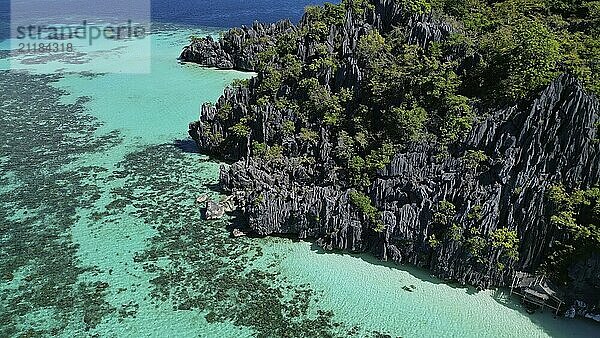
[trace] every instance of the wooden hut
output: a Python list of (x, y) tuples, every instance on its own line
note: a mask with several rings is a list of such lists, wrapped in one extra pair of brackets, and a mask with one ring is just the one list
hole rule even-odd
[(558, 315), (561, 306), (563, 302), (557, 293), (557, 289), (544, 275), (534, 275), (523, 272), (516, 272), (513, 278), (510, 290), (511, 294), (515, 294), (521, 297), (522, 303), (530, 307), (540, 307), (542, 310), (546, 307), (552, 309)]

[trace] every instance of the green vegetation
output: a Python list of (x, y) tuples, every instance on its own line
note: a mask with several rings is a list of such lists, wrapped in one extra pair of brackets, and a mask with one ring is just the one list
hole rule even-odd
[(190, 42), (192, 42), (197, 41), (202, 39), (203, 37), (195, 35), (190, 35), (188, 38)]
[[(362, 85), (349, 87), (332, 85), (332, 75), (348, 62), (340, 38), (328, 41), (331, 30), (344, 25), (348, 8), (358, 18), (375, 8), (370, 0), (344, 0), (339, 4), (307, 7), (304, 21), (299, 30), (287, 32), (271, 40), (267, 38), (247, 39), (245, 48), (260, 46), (260, 51), (254, 61), (258, 70), (256, 109), (272, 104), (287, 115), (281, 130), (281, 137), (297, 136), (305, 146), (318, 144), (321, 125), (335, 144), (334, 159), (351, 186), (360, 189), (369, 184), (376, 172), (387, 164), (397, 150), (411, 143), (426, 141), (446, 149), (469, 132), (478, 118), (473, 106), (492, 107), (530, 97), (562, 72), (569, 72), (581, 78), (590, 90), (600, 92), (600, 42), (597, 38), (600, 8), (598, 1), (522, 0), (487, 1), (479, 0), (399, 0), (405, 13), (433, 13), (453, 26), (455, 32), (445, 40), (422, 47), (407, 43), (406, 21), (384, 31), (375, 29), (367, 30), (360, 36), (353, 54), (362, 75)], [(468, 150), (461, 159), (467, 169), (477, 171), (489, 160), (481, 150)], [(311, 54), (303, 61), (297, 54), (297, 44), (300, 40), (314, 47)], [(245, 127), (234, 123), (233, 136), (239, 139), (249, 134)], [(235, 82), (233, 86), (249, 85), (246, 80)], [(227, 107), (218, 112), (225, 117), (231, 108)]]
[(342, 3), (345, 8), (350, 9), (353, 11), (351, 12), (361, 15), (367, 11), (367, 10), (371, 10), (374, 9), (374, 5), (369, 2), (371, 1), (367, 0), (342, 0)]
[(428, 12), (431, 11), (431, 2), (426, 0), (401, 0), (397, 2), (399, 2), (404, 10), (412, 14), (423, 14)]
[(202, 125), (203, 134), (208, 136), (208, 137), (213, 144), (219, 144), (224, 141), (223, 135), (219, 132), (213, 132), (209, 126), (205, 125), (203, 127)]
[(427, 121), (428, 116), (426, 110), (421, 107), (417, 107), (410, 109), (406, 109), (403, 107), (395, 107), (390, 110), (391, 117), (396, 123), (397, 131), (398, 133), (397, 138), (402, 141), (406, 142), (411, 141), (417, 141), (425, 137), (425, 124)]
[(266, 155), (267, 149), (267, 148), (266, 144), (254, 141), (252, 144), (252, 156), (259, 157), (257, 158), (262, 158)]
[(228, 119), (231, 114), (233, 110), (233, 109), (232, 105), (228, 102), (223, 103), (225, 104), (220, 105), (219, 109), (217, 111), (217, 116), (222, 119), (224, 120)]
[(284, 135), (289, 136), (294, 134), (295, 132), (295, 125), (293, 121), (288, 120), (282, 123), (282, 130), (284, 134)]
[(269, 161), (278, 161), (282, 159), (283, 155), (283, 148), (278, 145), (269, 146), (265, 144), (254, 141), (252, 144), (252, 155), (258, 158), (262, 158)]
[(373, 225), (373, 230), (377, 232), (382, 232), (385, 228), (385, 227), (381, 220), (381, 216), (377, 208), (373, 206), (370, 198), (361, 192), (357, 191), (352, 191), (349, 195), (350, 201), (363, 215), (367, 216), (370, 221)]
[(455, 205), (449, 201), (443, 200), (437, 204), (433, 217), (433, 225), (432, 230), (434, 233), (430, 237), (430, 246), (431, 244), (431, 238), (436, 239), (435, 243), (439, 245), (440, 241), (435, 236), (436, 232), (441, 239), (444, 234), (446, 238), (456, 242), (462, 242), (464, 229), (457, 223), (453, 221), (457, 213)]
[(353, 186), (363, 188), (369, 185), (372, 177), (376, 171), (384, 168), (390, 161), (395, 152), (395, 149), (393, 145), (389, 143), (384, 143), (381, 147), (374, 149), (364, 158), (358, 155), (356, 155), (353, 149), (345, 149), (345, 151), (338, 151), (338, 156), (339, 156), (347, 160), (347, 168), (350, 182)]
[(462, 227), (455, 223), (453, 223), (449, 230), (448, 235), (448, 236), (451, 240), (459, 242), (462, 241), (463, 237), (463, 233), (464, 231)]
[(546, 267), (547, 272), (553, 275), (559, 280), (564, 282), (568, 281), (566, 267), (578, 259), (587, 257), (593, 252), (600, 252), (600, 188), (593, 188), (586, 190), (575, 190), (569, 193), (563, 186), (558, 185), (550, 187), (547, 191), (547, 196), (552, 205), (553, 211), (549, 221), (558, 229), (559, 238), (553, 245)]
[[(406, 15), (398, 18), (399, 22), (380, 30), (365, 26), (360, 31), (356, 47), (344, 45), (339, 33), (333, 37), (332, 32), (343, 31), (349, 8), (355, 21), (372, 17), (373, 3), (368, 0), (344, 0), (339, 4), (308, 7), (301, 27), (272, 38), (248, 39), (243, 48), (262, 51), (253, 60), (259, 75), (252, 83), (252, 106), (245, 117), (238, 121), (228, 120), (226, 125), (231, 127), (223, 142), (246, 142), (252, 131), (250, 126), (279, 124), (275, 132), (265, 136), (264, 143), (252, 143), (252, 155), (276, 160), (285, 153), (297, 151), (302, 163), (313, 165), (326, 145), (341, 186), (355, 190), (350, 196), (351, 203), (368, 218), (376, 231), (383, 231), (380, 214), (367, 196), (362, 193), (399, 150), (408, 148), (416, 143), (426, 142), (434, 148), (434, 159), (440, 161), (447, 156), (458, 156), (464, 147), (461, 142), (476, 122), (485, 116), (477, 116), (508, 104), (517, 104), (532, 97), (561, 73), (573, 74), (582, 80), (587, 90), (600, 93), (600, 1), (532, 0), (397, 0)], [(446, 240), (460, 242), (466, 253), (481, 262), (501, 257), (489, 263), (504, 269), (518, 259), (518, 235), (505, 227), (483, 235), (477, 227), (483, 217), (482, 207), (476, 204), (468, 211), (467, 220), (455, 220), (457, 208), (449, 201), (441, 201), (434, 211), (434, 228), (428, 240), (431, 247), (436, 247)], [(568, 263), (590, 249), (598, 250), (600, 243), (597, 189), (569, 192), (554, 186), (548, 194), (555, 207), (550, 222), (561, 231), (561, 239), (553, 247), (548, 266), (558, 271)], [(441, 41), (422, 45), (409, 42), (408, 20), (410, 14), (428, 13), (452, 26), (454, 33)], [(482, 172), (491, 161), (483, 150), (465, 150), (460, 159), (465, 169), (475, 173)], [(357, 67), (361, 77), (361, 83), (348, 83), (352, 76), (338, 82), (341, 69), (353, 74)], [(231, 119), (233, 107), (224, 105), (217, 112), (222, 119)], [(299, 150), (281, 148), (292, 137)], [(523, 194), (523, 187), (514, 187), (514, 195)], [(263, 114), (269, 108), (277, 109), (277, 114)], [(231, 86), (249, 86), (248, 80)], [(298, 54), (299, 41), (306, 48)], [(214, 135), (214, 140), (223, 140), (223, 135)]]
[(247, 87), (249, 84), (249, 79), (236, 79), (229, 85), (232, 87)]
[(428, 240), (428, 244), (433, 248), (437, 248), (441, 243), (441, 241), (437, 239), (436, 240), (435, 234), (433, 234), (429, 236)]
[(283, 149), (281, 146), (277, 145), (273, 145), (273, 146), (268, 147), (264, 156), (266, 160), (273, 161), (278, 161), (282, 159), (283, 157)]
[(257, 195), (252, 202), (252, 204), (254, 207), (258, 207), (264, 200), (264, 195), (261, 193)]
[(242, 139), (246, 138), (251, 132), (251, 130), (249, 126), (243, 123), (247, 121), (240, 121), (230, 128), (230, 130), (235, 137)]
[(366, 163), (364, 159), (359, 156), (353, 156), (349, 159), (348, 164), (349, 178), (350, 182), (353, 186), (364, 187), (368, 186), (370, 182), (369, 177), (367, 173), (365, 173)]
[(511, 231), (506, 228), (501, 228), (493, 231), (491, 235), (493, 248), (499, 248), (503, 250), (503, 254), (509, 259), (514, 260), (518, 260), (519, 255), (518, 251), (519, 241), (516, 231)]
[(513, 194), (516, 196), (520, 195), (523, 191), (523, 187), (519, 186), (517, 187), (515, 187), (513, 191)]
[(526, 97), (532, 89), (539, 88), (547, 84), (558, 75), (557, 66), (561, 56), (559, 52), (560, 44), (555, 34), (541, 20), (518, 16), (510, 25), (502, 25), (492, 33), (482, 37), (481, 46), (489, 51), (487, 55), (490, 61), (489, 73), (496, 73), (502, 71), (507, 71), (506, 76), (497, 77), (498, 83), (496, 90), (511, 99), (518, 99)]
[[(508, 263), (515, 262), (519, 259), (519, 238), (515, 231), (504, 228), (495, 229), (488, 237), (482, 235), (480, 230), (476, 227), (471, 227), (464, 236), (465, 240), (464, 243), (466, 252), (480, 264), (487, 264), (492, 259), (491, 263), (495, 263), (498, 270), (504, 270)], [(495, 252), (499, 252), (499, 256), (494, 255)], [(493, 257), (498, 257), (498, 259), (492, 258)]]
[(391, 159), (395, 152), (394, 146), (389, 143), (384, 143), (378, 148), (371, 151), (369, 155), (366, 156), (366, 163), (367, 169), (371, 171), (383, 169), (386, 165), (390, 163)]
[(485, 97), (500, 100), (512, 100), (524, 98), (546, 85), (560, 72), (567, 72), (575, 75), (585, 82), (588, 89), (600, 93), (600, 43), (598, 39), (599, 23), (599, 2), (586, 0), (569, 1), (555, 0), (508, 0), (491, 2), (480, 0), (457, 1), (453, 0), (435, 0), (434, 11), (443, 11), (459, 21), (464, 29), (445, 45), (461, 48), (468, 53), (477, 53), (483, 56), (477, 68), (462, 79), (467, 83), (462, 87), (466, 92), (479, 93), (478, 97)]
[(488, 161), (488, 157), (483, 151), (467, 150), (465, 154), (462, 158), (462, 163), (467, 169), (476, 171), (481, 165)]
[(456, 214), (456, 207), (450, 202), (444, 200), (438, 203), (437, 209), (433, 216), (433, 221), (437, 223), (444, 224), (449, 224), (453, 219)]
[(301, 140), (302, 140), (309, 143), (315, 144), (318, 140), (318, 136), (317, 132), (314, 131), (306, 128), (301, 128), (299, 136)]
[(568, 194), (562, 186), (552, 186), (548, 191), (548, 195), (554, 206), (554, 212), (550, 219), (552, 223), (568, 233), (573, 240), (585, 240), (596, 249), (600, 249), (600, 188), (594, 188), (587, 190), (576, 190)]
[(303, 110), (311, 112), (315, 117), (320, 119), (326, 124), (330, 126), (335, 126), (339, 124), (342, 114), (344, 111), (340, 96), (334, 93), (331, 93), (325, 86), (321, 85), (317, 79), (312, 77), (300, 81), (299, 86), (304, 95), (305, 99), (302, 106)]
[[(454, 221), (456, 214), (456, 208), (454, 204), (446, 200), (442, 200), (437, 204), (433, 217), (433, 222), (432, 233), (427, 240), (430, 247), (435, 248), (441, 244), (440, 235), (445, 233), (446, 239), (460, 243), (468, 254), (481, 264), (485, 264), (495, 250), (499, 250), (500, 254), (496, 264), (497, 268), (502, 270), (506, 267), (506, 263), (517, 261), (519, 257), (519, 239), (515, 231), (511, 231), (505, 228), (496, 229), (488, 236), (483, 236), (477, 226), (473, 226), (466, 231), (462, 226)], [(469, 211), (467, 218), (472, 221), (479, 221), (483, 217), (481, 206), (475, 205)]]
[(458, 93), (461, 81), (454, 71), (457, 66), (455, 62), (444, 61), (445, 57), (437, 47), (426, 50), (417, 46), (400, 43), (393, 39), (386, 39), (377, 33), (372, 33), (363, 37), (359, 42), (358, 54), (365, 68), (369, 70), (367, 76), (367, 105), (371, 111), (365, 116), (375, 120), (379, 129), (383, 126), (387, 140), (400, 144), (421, 139), (428, 134), (436, 136), (444, 143), (453, 141), (470, 130), (474, 117), (468, 98)]
[(472, 226), (469, 230), (468, 237), (466, 241), (466, 247), (469, 254), (476, 258), (479, 262), (483, 262), (483, 254), (487, 248), (487, 240), (483, 237), (482, 237), (480, 232), (478, 228)]
[(482, 208), (480, 205), (474, 205), (471, 209), (467, 215), (467, 218), (470, 220), (480, 221), (483, 217)]

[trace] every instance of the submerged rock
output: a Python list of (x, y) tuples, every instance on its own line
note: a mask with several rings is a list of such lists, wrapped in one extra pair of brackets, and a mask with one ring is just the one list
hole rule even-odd
[(225, 209), (219, 204), (212, 201), (213, 200), (208, 200), (206, 203), (206, 219), (211, 220), (219, 219), (223, 217), (225, 213)]

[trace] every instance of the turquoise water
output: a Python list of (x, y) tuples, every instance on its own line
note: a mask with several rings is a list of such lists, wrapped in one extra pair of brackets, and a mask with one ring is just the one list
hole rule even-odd
[[(368, 337), (385, 334), (407, 337), (598, 337), (599, 327), (591, 322), (554, 319), (549, 313), (528, 315), (502, 291), (479, 291), (445, 284), (421, 270), (376, 262), (369, 256), (323, 253), (309, 243), (276, 238), (254, 239), (230, 239), (227, 232), (228, 221), (204, 222), (194, 201), (199, 194), (209, 192), (218, 179), (219, 164), (193, 152), (186, 134), (188, 122), (197, 119), (201, 102), (216, 100), (228, 83), (252, 74), (214, 70), (178, 64), (176, 57), (190, 34), (215, 34), (219, 32), (162, 25), (151, 35), (151, 72), (146, 74), (88, 73), (121, 61), (117, 52), (98, 55), (91, 64), (69, 65), (69, 72), (57, 72), (61, 63), (21, 64), (19, 59), (0, 59), (0, 66), (27, 69), (26, 73), (1, 71), (1, 131), (5, 138), (0, 149), (0, 303), (0, 335), (117, 336), (141, 337), (192, 336), (208, 337), (283, 336), (315, 337), (342, 336)], [(413, 285), (413, 293), (401, 288)]]

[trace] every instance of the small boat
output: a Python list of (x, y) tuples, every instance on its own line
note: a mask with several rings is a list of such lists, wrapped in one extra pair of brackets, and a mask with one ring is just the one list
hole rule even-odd
[(236, 238), (245, 236), (248, 235), (244, 232), (236, 228), (237, 229), (233, 229), (232, 234), (232, 236)]

